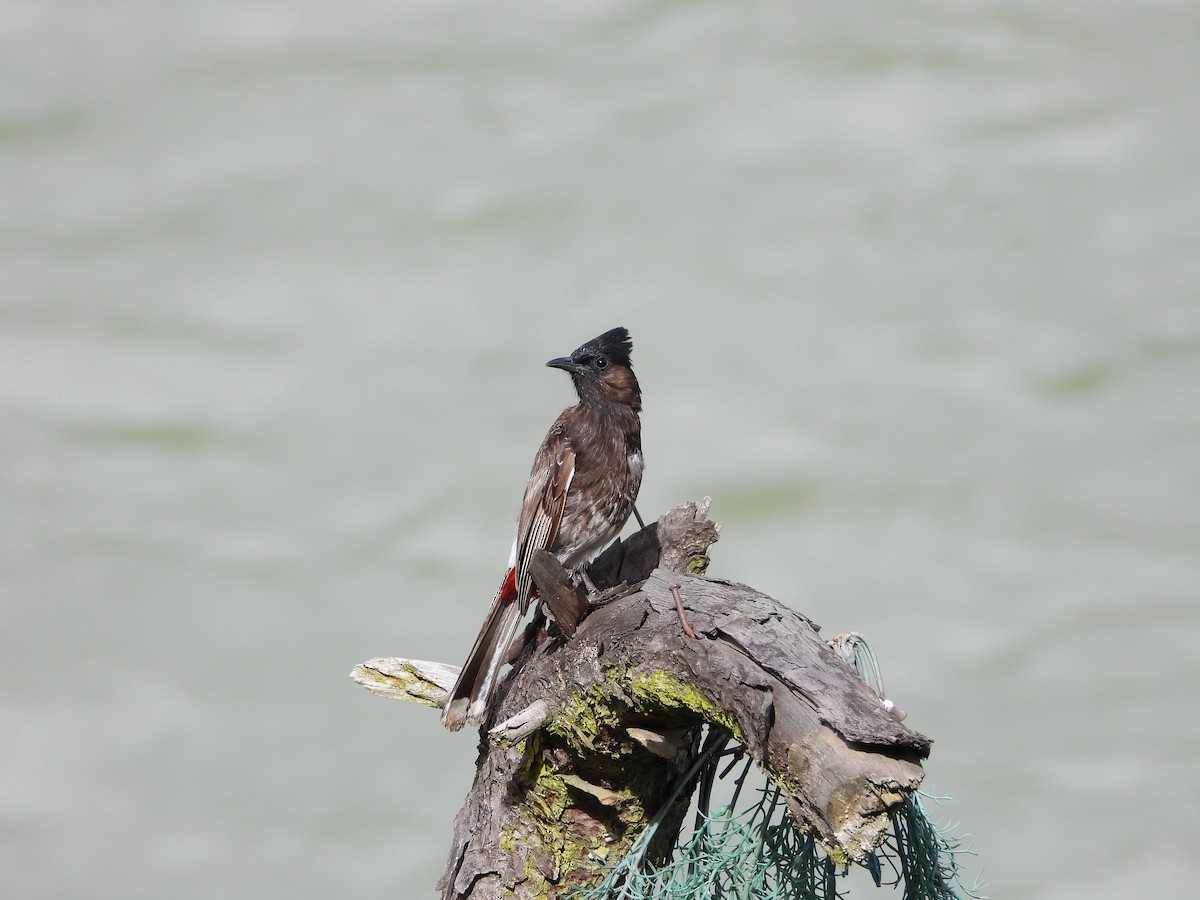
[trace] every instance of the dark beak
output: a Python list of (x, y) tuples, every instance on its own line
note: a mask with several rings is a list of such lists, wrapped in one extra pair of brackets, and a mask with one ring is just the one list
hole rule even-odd
[(580, 366), (568, 357), (561, 357), (550, 360), (546, 364), (547, 367), (552, 367), (562, 369), (570, 373), (575, 374), (581, 370)]

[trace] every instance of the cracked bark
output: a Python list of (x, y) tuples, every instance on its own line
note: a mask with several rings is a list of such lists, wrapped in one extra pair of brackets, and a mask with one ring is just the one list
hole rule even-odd
[[(539, 591), (560, 596), (555, 610), (569, 619), (527, 645), (498, 693), (489, 726), (515, 719), (492, 735), (482, 728), (475, 784), (455, 820), (450, 856), (438, 887), (445, 900), (558, 897), (599, 882), (607, 861), (618, 859), (663, 805), (695, 759), (704, 725), (727, 729), (786, 792), (791, 813), (833, 853), (859, 860), (876, 846), (893, 813), (920, 784), (931, 741), (898, 722), (880, 700), (828, 646), (811, 620), (745, 585), (702, 577), (716, 533), (705, 503), (683, 505), (605, 552), (588, 570), (603, 602), (576, 611), (552, 565), (539, 569)], [(355, 678), (377, 692), (433, 704), (439, 699), (429, 683), (446, 677), (444, 671), (417, 678), (425, 663), (377, 659), (356, 669)], [(691, 791), (684, 790), (649, 855), (652, 862), (670, 852)], [(676, 586), (685, 615), (681, 616), (671, 589)]]

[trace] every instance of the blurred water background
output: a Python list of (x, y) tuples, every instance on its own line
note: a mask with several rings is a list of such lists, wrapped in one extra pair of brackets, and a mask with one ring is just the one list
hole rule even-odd
[(1140, 2), (579, 3), (555, 8), (533, 3), (5, 0), (0, 30), (0, 895), (13, 898), (398, 898), (430, 896), (474, 765), (475, 738), (441, 731), (431, 710), (370, 697), (346, 678), (354, 663), (382, 654), (460, 661), (498, 582), (533, 449), (572, 391), (543, 361), (618, 323), (631, 328), (645, 398), (645, 515), (708, 493), (724, 528), (711, 573), (751, 584), (811, 615), (830, 634), (857, 628), (873, 639), (892, 697), (935, 742), (926, 783), (974, 838), (993, 897), (1181, 896), (1190, 893), (1200, 734), (1195, 695), (1200, 669), (1200, 308), (1200, 13), (1188, 0)]

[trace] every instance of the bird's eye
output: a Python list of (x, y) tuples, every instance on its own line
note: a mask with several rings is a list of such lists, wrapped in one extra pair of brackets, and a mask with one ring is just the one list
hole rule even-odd
[(603, 370), (607, 368), (608, 362), (606, 358), (602, 356), (597, 356), (594, 363), (596, 370)]

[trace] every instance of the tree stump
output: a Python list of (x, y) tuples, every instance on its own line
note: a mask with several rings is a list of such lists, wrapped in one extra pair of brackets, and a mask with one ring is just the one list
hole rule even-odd
[[(551, 555), (539, 559), (534, 579), (557, 620), (544, 630), (537, 621), (526, 632), (526, 644), (500, 690), (480, 739), (477, 778), (455, 821), (451, 851), (439, 885), (442, 898), (561, 897), (601, 882), (607, 863), (621, 858), (646, 825), (668, 802), (696, 758), (704, 726), (727, 731), (783, 790), (794, 818), (838, 860), (861, 860), (877, 846), (892, 815), (920, 785), (931, 741), (901, 724), (891, 710), (826, 643), (811, 620), (745, 585), (704, 577), (708, 548), (717, 538), (706, 500), (677, 508), (601, 555), (588, 571), (600, 594), (589, 601), (575, 591)], [(410, 660), (377, 659), (356, 668), (352, 677), (377, 693), (440, 706), (457, 671), (452, 667)], [(670, 855), (691, 791), (679, 791), (647, 857), (652, 864)]]

